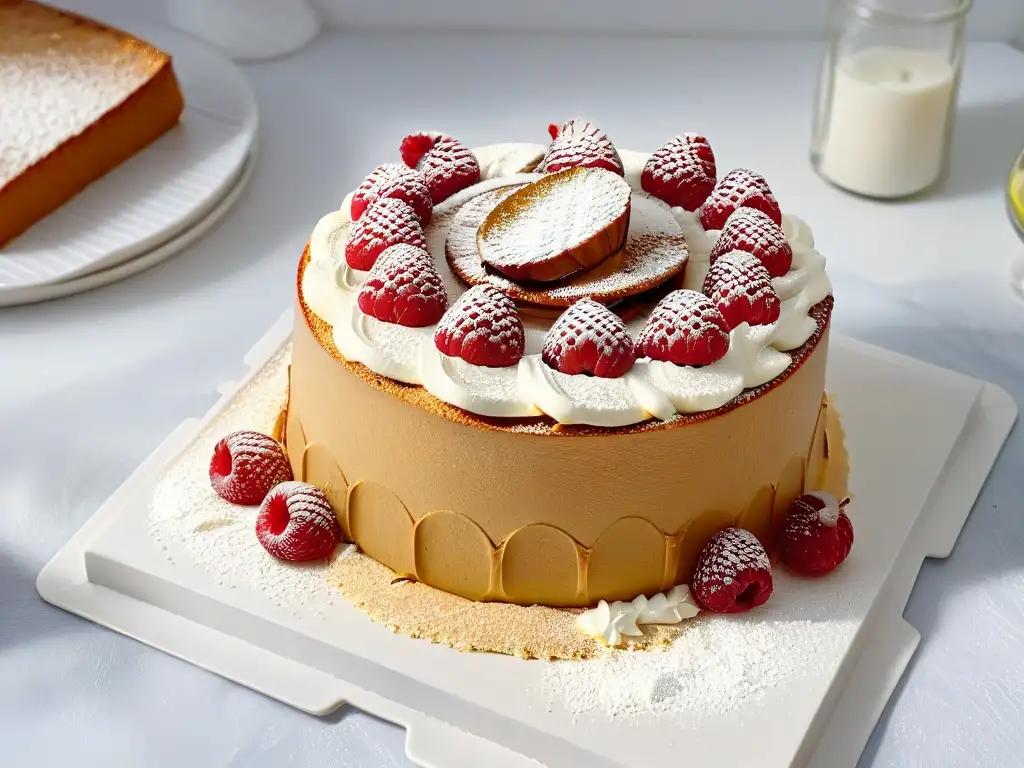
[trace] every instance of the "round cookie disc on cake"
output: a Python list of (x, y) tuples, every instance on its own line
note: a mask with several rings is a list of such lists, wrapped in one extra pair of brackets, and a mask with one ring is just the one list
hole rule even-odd
[(630, 187), (619, 175), (600, 169), (576, 167), (552, 174), (517, 189), (496, 204), (477, 228), (477, 247), (483, 264), (514, 280), (548, 283), (596, 266), (621, 248), (626, 238), (630, 212)]
[(654, 289), (682, 273), (688, 261), (688, 248), (681, 228), (666, 205), (645, 193), (632, 191), (627, 232), (623, 246), (591, 268), (576, 272), (563, 279), (548, 283), (520, 282), (491, 269), (484, 263), (478, 244), (478, 232), (489, 216), (508, 197), (518, 188), (505, 188), (484, 193), (470, 200), (454, 214), (445, 244), (446, 257), (453, 274), (469, 285), (490, 284), (505, 291), (518, 303), (563, 309), (584, 298), (608, 304)]

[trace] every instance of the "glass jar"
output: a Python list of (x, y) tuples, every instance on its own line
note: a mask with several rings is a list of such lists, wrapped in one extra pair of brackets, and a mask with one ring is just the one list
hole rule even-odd
[(973, 0), (876, 0), (846, 0), (835, 5), (819, 84), (811, 150), (812, 165), (826, 180), (846, 190), (874, 198), (892, 199), (910, 196), (940, 184), (947, 172), (958, 88), (963, 63), (965, 18)]

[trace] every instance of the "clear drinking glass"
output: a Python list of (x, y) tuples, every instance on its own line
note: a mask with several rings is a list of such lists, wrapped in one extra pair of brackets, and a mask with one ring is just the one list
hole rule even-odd
[(826, 180), (848, 191), (875, 198), (892, 199), (910, 196), (940, 184), (947, 171), (958, 89), (963, 59), (965, 18), (973, 0), (845, 0), (834, 7), (818, 90), (811, 151), (811, 163)]
[[(1011, 221), (1019, 237), (1024, 241), (1024, 152), (1022, 152), (1011, 170), (1007, 185), (1007, 208)], [(1011, 266), (1011, 283), (1014, 289), (1020, 297), (1024, 299), (1024, 258), (1017, 258)]]

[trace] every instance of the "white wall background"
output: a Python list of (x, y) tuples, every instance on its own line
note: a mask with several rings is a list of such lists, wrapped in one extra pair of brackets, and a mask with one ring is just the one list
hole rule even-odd
[[(567, 31), (627, 30), (670, 34), (793, 37), (810, 37), (821, 35), (831, 0), (314, 0), (329, 21), (336, 25), (349, 27), (503, 29)], [(1010, 41), (1024, 22), (1024, 0), (975, 0), (969, 19), (969, 35), (974, 39)]]
[[(687, 35), (797, 37), (820, 37), (832, 0), (311, 0), (331, 26), (349, 28), (420, 28), (474, 30), (627, 31)], [(1018, 41), (1024, 48), (1024, 0), (975, 0), (968, 24), (969, 37), (976, 40)], [(102, 18), (117, 19), (133, 16), (158, 20), (164, 18), (168, 0), (48, 0), (57, 5)], [(929, 0), (933, 3), (953, 0)]]

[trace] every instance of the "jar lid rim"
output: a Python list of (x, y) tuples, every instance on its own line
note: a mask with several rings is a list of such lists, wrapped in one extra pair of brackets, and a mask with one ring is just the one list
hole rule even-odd
[(924, 24), (937, 24), (955, 20), (967, 14), (973, 5), (973, 0), (955, 0), (947, 7), (940, 10), (916, 12), (912, 11), (906, 11), (884, 6), (878, 4), (878, 0), (855, 0), (853, 4), (855, 12), (862, 18), (877, 18), (900, 22), (910, 22)]

